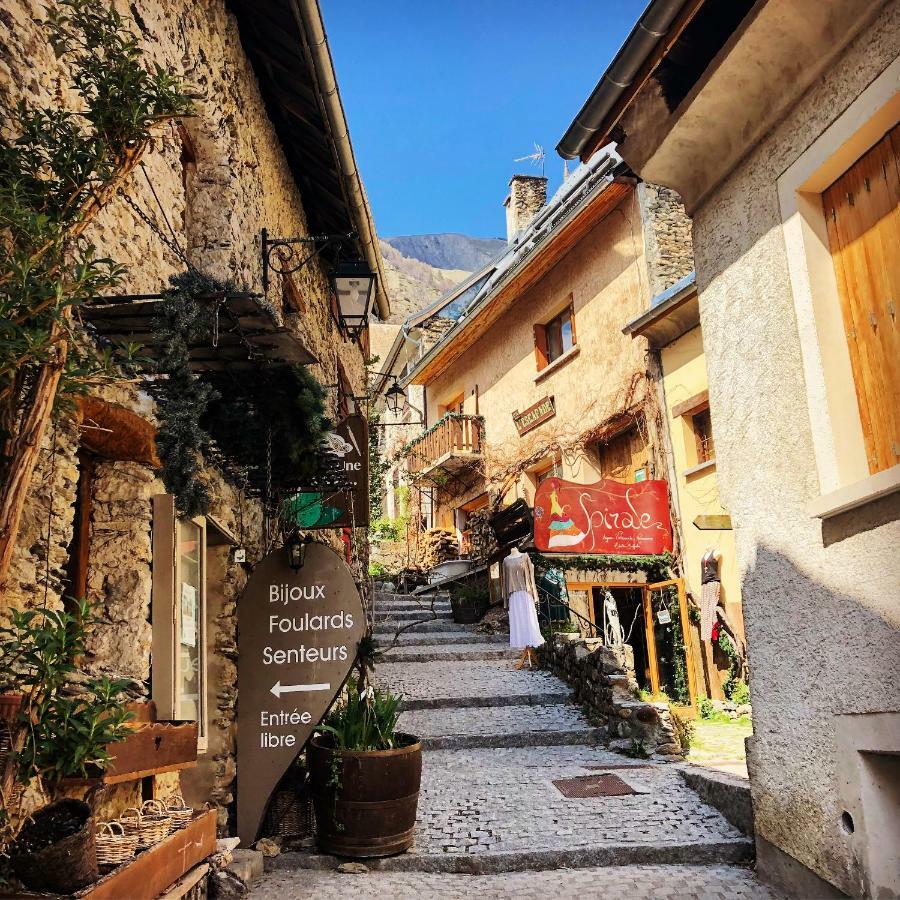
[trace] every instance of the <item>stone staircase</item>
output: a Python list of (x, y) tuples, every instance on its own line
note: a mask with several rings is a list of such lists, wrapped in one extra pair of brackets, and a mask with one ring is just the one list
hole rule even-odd
[[(425, 749), (415, 845), (407, 854), (366, 863), (382, 871), (480, 874), (650, 864), (730, 865), (752, 859), (753, 842), (703, 801), (682, 777), (678, 764), (630, 759), (604, 748), (605, 731), (585, 719), (564, 682), (547, 671), (512, 668), (519, 653), (508, 648), (508, 638), (479, 634), (473, 626), (454, 624), (447, 595), (422, 598), (377, 593), (374, 598), (375, 636), (385, 655), (376, 663), (375, 682), (402, 696), (400, 728), (421, 738)], [(559, 780), (595, 776), (614, 776), (626, 784), (626, 795), (568, 798), (556, 784)], [(334, 869), (341, 861), (316, 854), (286, 853), (273, 862), (276, 868)]]

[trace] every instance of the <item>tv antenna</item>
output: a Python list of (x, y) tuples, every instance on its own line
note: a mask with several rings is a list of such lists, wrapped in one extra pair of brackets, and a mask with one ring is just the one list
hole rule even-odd
[(513, 159), (515, 162), (526, 161), (526, 160), (530, 161), (535, 167), (540, 166), (541, 174), (542, 178), (544, 175), (544, 170), (545, 152), (543, 147), (539, 144), (535, 142), (534, 144), (535, 152), (525, 156)]

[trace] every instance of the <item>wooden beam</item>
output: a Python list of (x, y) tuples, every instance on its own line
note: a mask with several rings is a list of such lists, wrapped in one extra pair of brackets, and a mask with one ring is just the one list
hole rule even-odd
[(672, 418), (677, 418), (694, 413), (708, 406), (708, 389), (696, 394), (686, 400), (674, 405), (671, 411)]

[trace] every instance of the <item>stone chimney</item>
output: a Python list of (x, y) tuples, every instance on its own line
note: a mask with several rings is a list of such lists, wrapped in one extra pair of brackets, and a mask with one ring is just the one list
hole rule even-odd
[(509, 182), (510, 193), (504, 202), (506, 210), (507, 238), (510, 243), (518, 233), (525, 229), (546, 203), (547, 185), (547, 178), (540, 176), (514, 175)]

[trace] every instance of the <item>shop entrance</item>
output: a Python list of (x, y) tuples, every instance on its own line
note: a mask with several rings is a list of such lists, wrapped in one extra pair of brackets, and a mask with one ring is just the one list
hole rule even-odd
[(591, 601), (589, 611), (598, 634), (608, 641), (604, 629), (609, 617), (603, 615), (607, 592), (611, 595), (624, 639), (633, 649), (636, 680), (641, 688), (653, 694), (663, 694), (676, 706), (692, 716), (696, 708), (696, 683), (683, 578), (646, 585), (598, 583), (576, 587), (590, 590)]
[(592, 587), (592, 619), (605, 639), (604, 628), (609, 622), (609, 616), (605, 614), (604, 605), (607, 601), (607, 594), (611, 595), (618, 622), (624, 636), (624, 641), (633, 648), (635, 676), (640, 688), (652, 692), (651, 671), (645, 627), (644, 602), (644, 594), (643, 587), (622, 587), (597, 585)]

